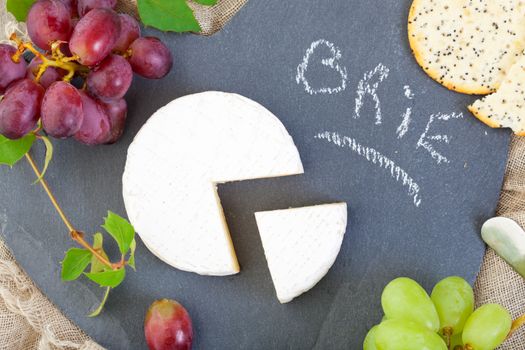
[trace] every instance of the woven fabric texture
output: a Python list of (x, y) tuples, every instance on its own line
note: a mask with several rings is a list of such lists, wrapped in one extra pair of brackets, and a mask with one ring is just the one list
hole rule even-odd
[[(518, 274), (491, 249), (488, 248), (475, 286), (476, 303), (480, 305), (488, 303), (498, 303), (506, 307), (515, 318), (525, 313), (525, 280)], [(511, 144), (504, 183), (497, 212), (498, 215), (509, 217), (519, 223), (521, 227), (525, 228), (525, 137), (513, 137)], [(507, 350), (520, 350), (525, 349), (525, 328), (523, 327), (516, 332), (499, 348)]]
[[(190, 7), (194, 10), (195, 16), (199, 23), (202, 30), (201, 34), (206, 35), (210, 35), (221, 29), (240, 9), (248, 0), (219, 0), (215, 6), (206, 6), (190, 1), (189, 3)], [(138, 18), (139, 18), (136, 4), (136, 0), (120, 0), (117, 9), (122, 12), (125, 12)]]
[[(49, 350), (63, 349), (97, 350), (102, 348), (91, 340), (87, 335), (63, 315), (38, 289), (17, 263), (6, 245), (0, 240), (0, 350), (29, 349)], [(490, 249), (488, 249), (475, 285), (476, 303), (480, 305), (491, 302), (500, 303), (509, 309), (515, 318), (525, 312), (525, 280)], [(498, 215), (506, 216), (515, 220), (525, 228), (525, 138), (514, 137), (511, 145), (505, 180), (498, 208)], [(202, 28), (204, 35), (210, 35), (219, 30), (248, 0), (220, 0), (215, 6), (209, 7), (190, 3)], [(0, 42), (8, 42), (7, 37), (15, 30), (21, 37), (25, 35), (24, 25), (17, 24), (13, 17), (5, 11), (5, 0), (0, 0)], [(522, 328), (501, 346), (501, 350), (518, 350), (525, 349), (525, 328)], [(137, 16), (136, 0), (119, 0), (118, 10)]]

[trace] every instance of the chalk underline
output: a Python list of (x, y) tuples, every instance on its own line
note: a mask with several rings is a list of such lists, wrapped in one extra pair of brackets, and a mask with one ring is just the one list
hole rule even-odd
[(339, 147), (348, 149), (364, 158), (373, 164), (389, 172), (392, 178), (401, 183), (403, 187), (407, 187), (408, 195), (413, 198), (413, 202), (416, 207), (419, 207), (421, 203), (420, 192), (420, 187), (408, 173), (400, 167), (392, 160), (373, 148), (361, 144), (352, 137), (341, 135), (339, 133), (335, 132), (324, 131), (314, 136), (315, 139), (325, 140)]

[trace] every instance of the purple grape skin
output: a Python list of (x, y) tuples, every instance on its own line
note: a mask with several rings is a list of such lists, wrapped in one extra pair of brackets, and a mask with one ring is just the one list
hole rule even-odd
[(100, 64), (90, 72), (86, 80), (89, 91), (94, 95), (103, 100), (121, 99), (125, 95), (131, 85), (133, 76), (133, 72), (128, 61), (121, 56), (112, 54), (104, 59)]
[(113, 10), (107, 9), (93, 9), (83, 17), (79, 21), (75, 27), (69, 43), (69, 47), (72, 54), (77, 55), (81, 64), (89, 66), (93, 66), (101, 62), (107, 56), (111, 53), (120, 34), (120, 21), (118, 16)]
[(100, 8), (114, 9), (117, 3), (117, 0), (78, 0), (78, 14), (82, 17), (86, 15), (89, 11), (93, 9)]
[(79, 131), (74, 136), (75, 139), (80, 142), (87, 145), (97, 145), (106, 143), (110, 138), (110, 125), (109, 118), (103, 106), (96, 100), (90, 96), (84, 91), (81, 90), (80, 92), (84, 114), (84, 118)]
[(68, 41), (72, 31), (72, 26), (70, 13), (65, 4), (58, 0), (38, 0), (31, 8), (26, 19), (28, 33), (33, 43), (42, 49), (47, 51), (51, 49), (50, 44), (53, 41)]
[(56, 138), (64, 138), (72, 136), (79, 131), (84, 118), (82, 100), (80, 93), (74, 86), (66, 82), (60, 81), (52, 84), (46, 92), (43, 98), (41, 109), (42, 126), (49, 135)]
[(114, 50), (121, 52), (125, 52), (133, 42), (140, 37), (141, 33), (141, 29), (139, 24), (137, 20), (130, 16), (126, 14), (119, 14), (121, 29), (120, 35), (114, 48)]
[[(67, 72), (59, 68), (49, 66), (45, 70), (38, 83), (46, 89), (50, 86), (55, 82), (61, 80), (65, 76)], [(35, 79), (39, 70), (39, 66), (43, 63), (39, 57), (35, 56), (28, 65), (27, 69), (26, 78)]]
[(40, 110), (40, 106), (44, 92), (44, 88), (30, 79), (23, 79), (11, 85), (0, 102), (0, 133), (6, 137), (12, 139), (18, 139), (25, 135), (35, 127), (39, 117)]
[(25, 75), (27, 64), (25, 60), (21, 57), (18, 63), (16, 63), (12, 60), (12, 56), (18, 51), (15, 47), (5, 44), (0, 44), (0, 95), (2, 95), (10, 84), (17, 80), (22, 79)]
[(173, 61), (171, 53), (167, 47), (157, 38), (153, 37), (141, 37), (134, 41), (130, 46), (131, 54), (129, 61), (134, 72), (146, 78), (153, 79), (159, 79), (168, 74), (172, 67)]
[(110, 124), (110, 137), (107, 143), (112, 144), (116, 142), (123, 134), (126, 122), (127, 114), (127, 104), (124, 99), (121, 99), (108, 102), (101, 102), (101, 104), (104, 108), (109, 118)]
[(78, 16), (77, 7), (77, 0), (60, 0), (67, 8), (70, 14), (71, 19), (79, 17)]

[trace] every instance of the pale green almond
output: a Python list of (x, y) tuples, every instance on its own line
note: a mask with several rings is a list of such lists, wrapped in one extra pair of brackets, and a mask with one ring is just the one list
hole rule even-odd
[(486, 221), (482, 227), (481, 231), (481, 235), (486, 244), (492, 248), (502, 258), (518, 272), (521, 276), (525, 278), (525, 232), (514, 220), (503, 217), (495, 217)]

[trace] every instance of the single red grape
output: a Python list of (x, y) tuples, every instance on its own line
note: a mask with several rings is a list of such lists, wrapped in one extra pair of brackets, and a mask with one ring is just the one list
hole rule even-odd
[(104, 102), (100, 102), (104, 108), (109, 118), (110, 126), (110, 132), (111, 136), (107, 142), (109, 144), (115, 143), (122, 135), (125, 127), (127, 114), (127, 102), (123, 99), (113, 100), (115, 101)]
[(60, 0), (61, 2), (65, 4), (70, 14), (70, 17), (73, 19), (78, 17), (77, 6), (77, 0)]
[(137, 20), (130, 16), (126, 14), (119, 14), (121, 29), (120, 35), (115, 46), (114, 50), (121, 52), (125, 52), (133, 42), (140, 37), (141, 33), (140, 25)]
[(134, 41), (130, 46), (131, 54), (129, 61), (134, 72), (144, 77), (151, 79), (159, 79), (168, 74), (172, 67), (173, 61), (171, 53), (167, 47), (157, 38), (153, 37), (141, 37)]
[(76, 140), (87, 145), (97, 145), (106, 143), (110, 138), (110, 127), (109, 118), (103, 106), (96, 100), (90, 96), (84, 91), (80, 90), (80, 94), (82, 99), (82, 105), (84, 117), (79, 131), (73, 136)]
[(86, 80), (88, 88), (92, 94), (103, 100), (118, 99), (122, 98), (126, 93), (131, 85), (133, 74), (131, 67), (127, 60), (121, 56), (112, 54), (107, 57), (96, 67), (90, 72)]
[(80, 63), (89, 66), (93, 66), (101, 62), (107, 56), (111, 53), (120, 34), (120, 21), (118, 16), (113, 10), (107, 9), (94, 9), (81, 18), (73, 31), (69, 44), (70, 51), (79, 57)]
[(0, 103), (0, 133), (6, 137), (12, 139), (17, 139), (24, 136), (36, 126), (40, 111), (40, 106), (44, 92), (44, 88), (30, 79), (22, 79), (10, 86)]
[(82, 17), (86, 15), (90, 10), (98, 8), (103, 8), (112, 9), (116, 6), (117, 0), (78, 0), (78, 14)]
[(156, 301), (151, 305), (146, 314), (144, 327), (146, 340), (148, 346), (150, 350), (187, 350), (191, 349), (193, 334), (193, 330), (191, 318), (185, 308), (180, 304), (173, 300), (164, 299)]
[(11, 83), (24, 77), (25, 75), (27, 64), (25, 60), (24, 60), (22, 56), (17, 64), (12, 60), (12, 56), (18, 51), (15, 47), (5, 44), (0, 44), (0, 96), (4, 93), (6, 89)]
[(34, 44), (44, 50), (50, 50), (50, 43), (53, 41), (68, 41), (72, 31), (72, 26), (70, 13), (66, 5), (59, 0), (39, 0), (33, 4), (28, 14), (26, 22), (29, 35)]
[[(46, 68), (45, 72), (44, 72), (39, 81), (39, 84), (43, 86), (46, 89), (52, 84), (57, 81), (61, 80), (65, 76), (67, 72), (65, 70), (55, 67), (50, 66)], [(27, 68), (26, 78), (35, 79), (39, 71), (40, 66), (42, 63), (41, 59), (36, 55), (31, 61)]]
[(83, 112), (82, 99), (78, 90), (71, 84), (63, 81), (59, 81), (52, 84), (46, 92), (42, 101), (41, 112), (42, 124), (45, 131), (51, 136), (58, 138), (64, 138), (72, 136), (79, 131), (83, 121)]

